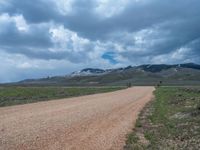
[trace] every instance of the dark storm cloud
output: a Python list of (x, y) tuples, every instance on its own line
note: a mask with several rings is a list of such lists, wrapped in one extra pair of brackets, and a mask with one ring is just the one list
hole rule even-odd
[(41, 47), (46, 48), (52, 46), (52, 43), (50, 37), (49, 38), (48, 28), (44, 26), (32, 26), (31, 30), (27, 32), (22, 32), (18, 30), (14, 23), (8, 23), (2, 30), (0, 33), (0, 47), (7, 46), (17, 48), (18, 46), (29, 47), (36, 47), (34, 48)]
[(153, 25), (164, 21), (176, 19), (191, 19), (191, 17), (199, 17), (199, 11), (198, 6), (200, 5), (200, 1), (196, 0), (188, 0), (184, 1), (180, 0), (171, 0), (167, 1), (155, 0), (146, 0), (147, 2), (142, 1), (137, 3), (133, 2), (128, 5), (120, 14), (107, 18), (102, 18), (94, 12), (94, 7), (97, 5), (95, 1), (87, 0), (78, 0), (74, 1), (72, 5), (73, 9), (71, 14), (64, 16), (59, 13), (58, 9), (52, 1), (35, 0), (33, 5), (33, 1), (17, 0), (10, 0), (8, 6), (4, 10), (4, 12), (7, 12), (12, 15), (15, 14), (23, 14), (26, 20), (31, 23), (46, 22), (52, 20), (56, 22), (60, 22), (66, 25), (66, 27), (86, 36), (93, 38), (97, 38), (103, 36), (107, 33), (112, 32), (116, 30), (127, 30), (131, 32), (139, 30)]
[(2, 7), (2, 12), (5, 12), (10, 14), (11, 15), (19, 14), (23, 14), (23, 15), (28, 22), (33, 23), (38, 23), (50, 21), (51, 19), (55, 19), (55, 18), (59, 17), (55, 8), (55, 4), (51, 1), (35, 0), (34, 1), (28, 0), (8, 0), (8, 4), (3, 8)]
[[(66, 27), (71, 29), (89, 38), (94, 39), (102, 38), (102, 37), (106, 38), (107, 34), (112, 32), (121, 30), (125, 30), (129, 32), (135, 32), (142, 29), (150, 27), (154, 25), (159, 24), (166, 21), (172, 21), (172, 23), (177, 20), (182, 19), (189, 21), (193, 18), (199, 18), (199, 10), (198, 6), (200, 5), (200, 1), (196, 0), (190, 0), (192, 1), (186, 0), (187, 1), (177, 0), (162, 1), (160, 0), (147, 0), (147, 2), (130, 3), (121, 13), (108, 18), (102, 18), (92, 11), (91, 11), (93, 7), (89, 9), (84, 9), (80, 6), (75, 9), (75, 13), (66, 17), (67, 22), (65, 23)], [(94, 4), (90, 6), (95, 6)], [(104, 12), (101, 13), (104, 14)]]
[[(89, 0), (75, 0), (72, 4), (72, 12), (68, 15), (63, 15), (59, 13), (58, 9), (52, 1), (35, 0), (33, 5), (33, 1), (18, 0), (10, 0), (10, 5), (3, 12), (8, 12), (12, 15), (13, 14), (23, 14), (26, 20), (31, 23), (46, 22), (52, 20), (56, 22), (64, 24), (68, 28), (80, 34), (78, 35), (84, 36), (92, 40), (101, 39), (101, 40), (106, 39), (107, 35), (112, 32), (121, 30), (125, 30), (129, 32), (135, 32), (142, 29), (147, 28), (165, 21), (172, 21), (182, 19), (189, 21), (194, 18), (199, 18), (199, 9), (200, 1), (196, 0), (184, 0), (186, 1), (178, 0), (170, 0), (166, 1), (156, 0), (148, 0), (135, 3), (130, 1), (130, 3), (121, 13), (108, 18), (104, 18), (94, 12), (94, 9), (97, 4), (97, 2)], [(105, 12), (102, 12), (103, 15)]]

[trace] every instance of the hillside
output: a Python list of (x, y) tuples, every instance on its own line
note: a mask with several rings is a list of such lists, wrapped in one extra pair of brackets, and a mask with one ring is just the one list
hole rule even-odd
[(161, 81), (162, 81), (164, 85), (200, 85), (200, 65), (191, 63), (186, 64), (167, 65), (165, 64), (154, 65), (146, 64), (148, 65), (134, 66), (135, 67), (129, 66), (124, 68), (110, 69), (105, 70), (101, 69), (91, 68), (87, 68), (80, 71), (74, 72), (72, 74), (64, 76), (59, 76), (37, 79), (30, 79), (21, 81), (15, 84), (27, 85), (31, 84), (50, 85), (55, 85), (78, 86), (84, 86), (89, 85), (93, 86), (100, 85), (125, 85), (130, 82), (133, 85), (154, 85)]

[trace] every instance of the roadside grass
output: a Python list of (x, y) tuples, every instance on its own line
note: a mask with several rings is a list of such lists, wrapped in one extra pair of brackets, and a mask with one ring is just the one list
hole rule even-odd
[(65, 98), (79, 96), (92, 94), (108, 92), (119, 90), (125, 88), (123, 87), (24, 87), (10, 86), (6, 86), (4, 87), (0, 87), (0, 107), (15, 105), (22, 104), (31, 103), (41, 101), (45, 101), (53, 99)]
[(200, 87), (158, 87), (154, 93), (156, 98), (148, 104), (146, 106), (142, 111), (137, 119), (135, 127), (132, 133), (127, 136), (126, 147), (125, 145), (124, 149), (129, 150), (146, 150), (144, 149), (153, 150), (174, 150), (179, 149), (190, 150), (188, 149), (195, 150), (200, 149)]

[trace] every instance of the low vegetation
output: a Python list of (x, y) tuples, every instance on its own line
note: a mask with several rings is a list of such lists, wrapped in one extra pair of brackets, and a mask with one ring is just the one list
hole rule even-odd
[(174, 149), (195, 150), (200, 149), (200, 87), (159, 87), (155, 92), (155, 100), (149, 103), (141, 113), (136, 123), (136, 127), (130, 135), (128, 135), (125, 148), (127, 150), (141, 150), (145, 149), (152, 150), (163, 150), (167, 149), (168, 150)]
[(109, 92), (122, 89), (123, 87), (77, 87), (68, 88), (64, 87), (23, 87), (9, 86), (7, 87), (0, 87), (0, 107), (13, 105), (31, 103), (41, 101), (51, 100), (52, 99), (65, 98), (77, 96), (92, 94), (98, 93)]

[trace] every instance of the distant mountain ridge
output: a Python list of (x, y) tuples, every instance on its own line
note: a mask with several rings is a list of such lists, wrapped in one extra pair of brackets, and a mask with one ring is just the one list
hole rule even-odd
[(71, 73), (71, 76), (82, 76), (93, 75), (97, 75), (102, 74), (108, 72), (106, 70), (94, 68), (84, 68), (86, 69), (82, 69), (82, 70)]
[(196, 84), (200, 85), (200, 65), (192, 63), (186, 63), (184, 64), (176, 64), (172, 65), (164, 64), (148, 64), (137, 66), (129, 66), (121, 68), (111, 69), (88, 68), (83, 69), (79, 71), (77, 71), (65, 76), (60, 76), (50, 77), (38, 79), (29, 79), (18, 82), (17, 84), (24, 84), (22, 85), (31, 84), (54, 85), (78, 86), (97, 85), (125, 85), (128, 81), (134, 85), (154, 85), (161, 80), (167, 85), (181, 85), (179, 84), (187, 85), (191, 85)]
[(107, 69), (103, 70), (105, 69), (91, 68), (86, 68), (79, 71), (74, 72), (70, 75), (73, 76), (79, 76), (96, 75), (100, 75), (114, 71), (119, 70), (117, 71), (121, 70), (125, 70), (134, 68), (137, 69), (141, 69), (141, 70), (154, 73), (159, 72), (163, 70), (169, 69), (172, 68), (184, 68), (199, 69), (200, 71), (200, 65), (192, 63), (188, 63), (184, 64), (177, 64), (173, 65), (161, 64), (151, 64), (153, 65), (149, 64), (143, 65), (133, 67), (133, 66), (124, 67), (124, 68), (111, 69)]
[(144, 71), (155, 72), (160, 72), (160, 71), (172, 68), (184, 68), (199, 69), (200, 71), (200, 65), (192, 63), (185, 63), (187, 64), (182, 64), (168, 65), (164, 64), (152, 65), (142, 65), (137, 67), (144, 70)]

